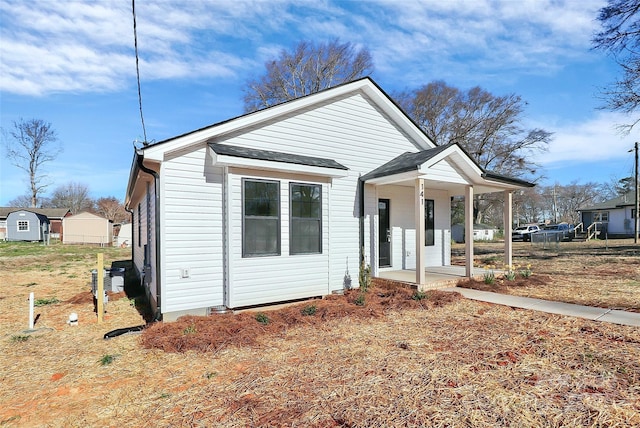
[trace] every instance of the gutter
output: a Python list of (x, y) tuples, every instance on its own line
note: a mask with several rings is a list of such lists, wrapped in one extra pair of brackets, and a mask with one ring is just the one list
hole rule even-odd
[(156, 309), (155, 316), (157, 321), (162, 321), (161, 302), (161, 270), (159, 267), (161, 253), (160, 232), (160, 197), (159, 193), (160, 179), (159, 174), (143, 165), (144, 157), (142, 153), (136, 151), (136, 163), (138, 168), (142, 171), (154, 177), (155, 212), (155, 249), (156, 271)]

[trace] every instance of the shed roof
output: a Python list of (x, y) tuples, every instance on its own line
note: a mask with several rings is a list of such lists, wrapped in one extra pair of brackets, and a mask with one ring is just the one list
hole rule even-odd
[(65, 217), (71, 210), (64, 208), (34, 208), (12, 207), (0, 207), (0, 219), (6, 219), (9, 213), (22, 210), (31, 212), (43, 215), (50, 219), (61, 219)]
[(311, 166), (347, 170), (349, 169), (332, 159), (298, 155), (294, 154), (249, 148), (209, 142), (209, 145), (214, 151), (217, 154), (250, 159), (263, 160)]

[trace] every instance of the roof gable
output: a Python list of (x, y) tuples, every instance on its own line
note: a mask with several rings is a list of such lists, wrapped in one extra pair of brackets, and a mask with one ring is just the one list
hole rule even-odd
[(111, 221), (100, 215), (86, 211), (82, 211), (82, 212), (72, 215), (64, 219), (66, 220), (85, 219), (98, 220)]
[(398, 106), (374, 81), (366, 77), (355, 81), (343, 84), (292, 100), (261, 110), (243, 115), (147, 146), (141, 149), (144, 153), (144, 159), (162, 161), (165, 154), (181, 150), (193, 144), (199, 144), (213, 138), (221, 138), (226, 135), (286, 118), (300, 111), (323, 105), (356, 93), (362, 94), (382, 112), (388, 120), (392, 122), (408, 136), (418, 150), (422, 150), (437, 147), (427, 136)]
[(31, 218), (36, 217), (41, 222), (49, 222), (49, 220), (46, 216), (35, 211), (30, 209), (16, 209), (8, 214), (7, 217), (7, 221), (11, 218), (24, 216), (26, 214), (30, 214)]
[(26, 211), (35, 213), (46, 216), (50, 219), (61, 219), (70, 214), (70, 210), (63, 208), (34, 208), (12, 207), (0, 207), (0, 218), (6, 218), (9, 213), (17, 211)]
[(479, 185), (487, 187), (533, 187), (535, 184), (523, 180), (485, 171), (457, 143), (452, 143), (415, 153), (404, 153), (361, 177), (363, 181), (384, 183), (393, 181), (392, 176), (397, 176), (404, 180), (414, 177), (418, 178), (422, 175), (430, 175), (430, 168), (439, 164), (458, 174), (470, 185)]

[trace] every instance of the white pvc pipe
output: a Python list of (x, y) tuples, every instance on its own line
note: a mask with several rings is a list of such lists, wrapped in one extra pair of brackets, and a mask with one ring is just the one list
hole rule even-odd
[(34, 292), (31, 292), (29, 296), (29, 329), (32, 330), (34, 329)]

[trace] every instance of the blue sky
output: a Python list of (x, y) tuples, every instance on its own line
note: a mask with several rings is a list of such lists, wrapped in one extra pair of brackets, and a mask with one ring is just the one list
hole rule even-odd
[[(600, 109), (599, 90), (617, 78), (618, 68), (604, 53), (591, 50), (590, 39), (599, 26), (595, 19), (605, 0), (419, 0), (308, 1), (292, 0), (243, 1), (239, 0), (176, 1), (136, 0), (136, 12), (144, 115), (148, 140), (159, 141), (242, 114), (243, 89), (247, 80), (263, 73), (265, 61), (303, 40), (326, 41), (335, 38), (369, 49), (376, 67), (372, 77), (388, 94), (440, 80), (465, 90), (477, 85), (497, 95), (518, 94), (528, 103), (524, 119), (525, 127), (540, 127), (555, 134), (548, 152), (535, 159), (544, 165), (545, 183), (606, 182), (633, 174), (633, 154), (627, 152), (639, 138), (638, 129), (625, 136), (618, 133), (615, 125), (629, 122), (630, 118)], [(138, 106), (131, 6), (130, 1), (0, 0), (0, 124), (6, 133), (16, 120), (36, 118), (51, 122), (65, 151), (45, 167), (52, 190), (71, 181), (87, 185), (93, 197), (114, 196), (123, 200), (133, 153), (133, 141), (143, 139)], [(29, 190), (26, 174), (9, 163), (3, 150), (0, 157), (0, 206)]]

